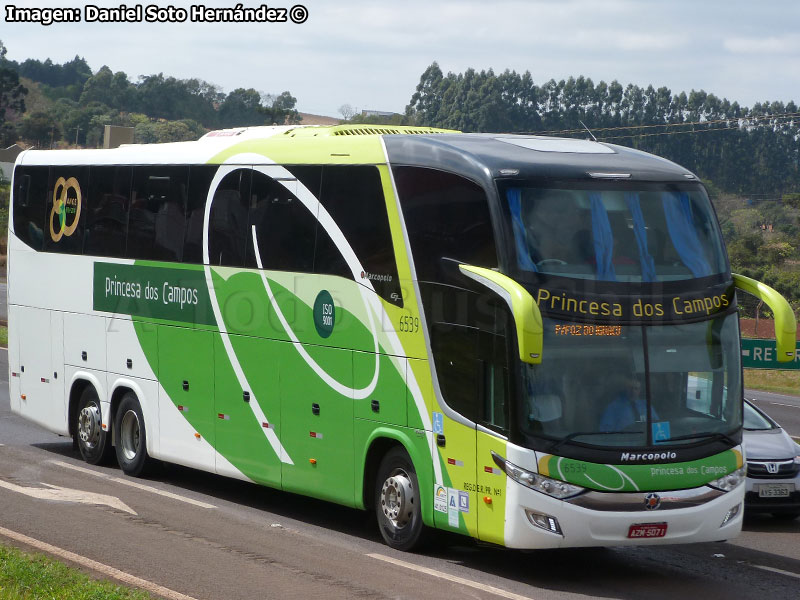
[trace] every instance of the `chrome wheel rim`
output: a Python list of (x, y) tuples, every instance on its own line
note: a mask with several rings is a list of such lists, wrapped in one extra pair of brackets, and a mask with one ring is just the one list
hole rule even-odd
[(81, 442), (84, 447), (91, 450), (95, 448), (99, 442), (101, 431), (101, 414), (98, 406), (94, 403), (90, 403), (81, 410), (78, 417), (78, 435)]
[(124, 457), (128, 460), (133, 460), (139, 452), (141, 437), (141, 431), (138, 416), (134, 410), (128, 410), (124, 415), (121, 422), (120, 430), (120, 439)]
[(382, 486), (380, 497), (381, 509), (384, 515), (392, 524), (397, 529), (404, 527), (412, 520), (415, 506), (417, 502), (416, 494), (409, 475), (404, 470), (398, 470), (385, 480)]

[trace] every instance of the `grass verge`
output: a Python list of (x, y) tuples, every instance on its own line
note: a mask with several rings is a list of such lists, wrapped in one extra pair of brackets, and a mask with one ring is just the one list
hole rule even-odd
[(744, 369), (744, 384), (745, 388), (786, 394), (800, 396), (800, 370), (791, 370), (791, 371), (756, 369)]
[(31, 555), (14, 548), (0, 545), (0, 600), (30, 600), (42, 598), (64, 600), (152, 600), (152, 596), (142, 591), (130, 589), (110, 582), (93, 580), (87, 575), (43, 555)]
[(9, 346), (8, 345), (8, 331), (7, 327), (3, 326), (0, 326), (0, 346), (5, 347)]

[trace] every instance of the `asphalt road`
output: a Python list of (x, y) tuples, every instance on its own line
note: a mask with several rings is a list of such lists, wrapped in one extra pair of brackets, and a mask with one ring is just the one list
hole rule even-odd
[(148, 479), (128, 479), (116, 467), (91, 467), (80, 461), (69, 440), (51, 434), (10, 414), (7, 384), (7, 356), (0, 353), (0, 543), (13, 543), (1, 531), (17, 532), (197, 599), (326, 598), (531, 598), (535, 599), (595, 597), (650, 600), (701, 597), (705, 600), (795, 599), (800, 581), (800, 521), (785, 522), (766, 517), (747, 521), (744, 534), (735, 541), (681, 546), (519, 552), (486, 546), (457, 536), (440, 536), (431, 550), (420, 554), (397, 553), (382, 544), (369, 514), (174, 466), (163, 467)]

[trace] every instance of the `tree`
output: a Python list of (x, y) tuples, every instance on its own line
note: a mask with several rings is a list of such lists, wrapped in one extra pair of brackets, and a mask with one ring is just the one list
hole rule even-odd
[(349, 104), (344, 104), (339, 107), (338, 112), (342, 115), (343, 119), (347, 121), (351, 120), (356, 113), (355, 109)]
[(226, 128), (259, 125), (263, 125), (266, 119), (261, 102), (261, 94), (254, 89), (238, 88), (227, 95), (219, 107), (219, 126)]
[(124, 72), (113, 73), (109, 67), (104, 65), (91, 77), (85, 83), (80, 98), (80, 103), (99, 102), (120, 111), (130, 111), (134, 105), (136, 90)]
[(289, 91), (284, 91), (276, 97), (267, 96), (267, 100), (271, 102), (270, 106), (263, 109), (267, 119), (267, 123), (280, 125), (289, 124), (296, 124), (300, 122), (301, 118), (295, 107), (297, 100)]
[[(13, 138), (9, 143), (9, 138), (15, 137), (13, 127), (9, 127), (6, 121), (18, 118), (25, 110), (24, 98), (28, 90), (20, 84), (18, 73), (4, 62), (0, 65), (0, 139), (4, 146), (14, 142)], [(7, 50), (0, 40), (0, 61), (4, 61)]]
[(37, 112), (25, 116), (16, 128), (20, 138), (35, 144), (38, 148), (46, 148), (50, 147), (51, 143), (61, 139), (61, 132), (52, 115), (42, 112)]

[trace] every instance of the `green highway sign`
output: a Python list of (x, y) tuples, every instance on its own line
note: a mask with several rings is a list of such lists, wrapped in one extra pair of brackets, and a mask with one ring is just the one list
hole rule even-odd
[(800, 343), (797, 344), (794, 360), (790, 362), (777, 362), (776, 344), (775, 340), (757, 339), (741, 339), (742, 365), (745, 368), (780, 369), (793, 369), (800, 370)]

